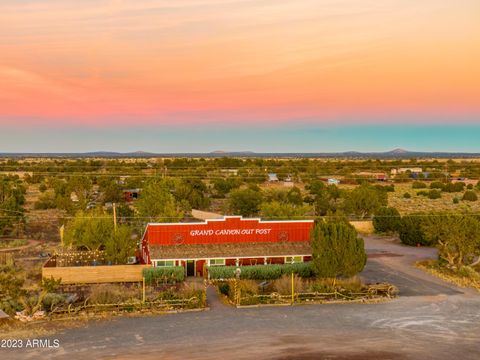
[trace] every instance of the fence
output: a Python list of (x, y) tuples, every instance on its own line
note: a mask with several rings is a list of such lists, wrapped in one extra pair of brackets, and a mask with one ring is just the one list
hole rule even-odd
[(150, 265), (112, 265), (110, 266), (88, 266), (66, 267), (48, 267), (44, 266), (42, 269), (42, 278), (48, 278), (61, 279), (61, 284), (82, 284), (101, 283), (124, 282), (141, 282), (143, 277), (142, 272), (144, 268), (150, 267)]
[(231, 304), (236, 306), (277, 304), (292, 305), (296, 303), (318, 303), (342, 301), (359, 301), (364, 302), (369, 300), (388, 299), (395, 298), (398, 294), (398, 288), (388, 283), (372, 284), (367, 286), (361, 292), (343, 292), (336, 290), (329, 292), (295, 292), (288, 294), (271, 293), (269, 294), (243, 294), (239, 287), (239, 281), (235, 279), (229, 279), (225, 280), (210, 280), (210, 284), (215, 286), (221, 283), (229, 283), (232, 287), (232, 291), (227, 298)]
[(90, 312), (115, 311), (124, 311), (128, 312), (133, 311), (149, 310), (166, 311), (185, 309), (203, 308), (206, 304), (199, 304), (202, 300), (196, 297), (192, 297), (187, 299), (177, 299), (156, 301), (138, 302), (132, 302), (113, 304), (90, 304), (86, 301), (82, 304), (76, 306), (72, 304), (66, 306), (58, 307), (52, 310), (50, 314), (53, 315), (73, 315), (83, 311)]

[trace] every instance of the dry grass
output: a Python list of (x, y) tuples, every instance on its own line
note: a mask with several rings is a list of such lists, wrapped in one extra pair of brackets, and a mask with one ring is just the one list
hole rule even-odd
[(141, 299), (141, 291), (135, 286), (128, 287), (120, 284), (101, 284), (92, 286), (89, 301), (92, 304), (113, 304), (120, 303), (128, 301), (137, 301)]
[[(292, 280), (291, 275), (284, 275), (282, 278), (278, 279), (273, 282), (273, 286), (276, 292), (280, 294), (285, 295), (291, 294), (292, 286)], [(305, 280), (295, 274), (294, 279), (294, 289), (295, 293), (305, 292), (308, 287), (308, 280)]]
[(258, 294), (259, 290), (258, 282), (254, 280), (240, 280), (238, 284), (240, 292), (243, 294), (256, 295)]
[[(417, 192), (423, 189), (412, 189), (412, 183), (401, 183), (399, 184), (395, 184), (395, 192), (388, 193), (388, 200), (389, 206), (397, 208), (402, 215), (417, 212), (436, 212), (441, 211), (452, 212), (471, 211), (476, 212), (480, 211), (480, 201), (473, 202), (465, 201), (461, 201), (457, 204), (452, 203), (455, 197), (461, 199), (464, 193), (448, 193), (442, 192), (442, 198), (433, 200), (423, 196), (418, 196)], [(406, 199), (402, 196), (407, 192), (411, 194), (411, 199)]]
[(432, 260), (428, 260), (424, 261), (418, 261), (415, 266), (443, 280), (458, 286), (466, 288), (472, 288), (476, 289), (480, 292), (480, 274), (475, 278), (466, 276), (462, 276), (461, 274), (454, 272), (448, 269), (442, 268), (438, 266), (436, 261)]

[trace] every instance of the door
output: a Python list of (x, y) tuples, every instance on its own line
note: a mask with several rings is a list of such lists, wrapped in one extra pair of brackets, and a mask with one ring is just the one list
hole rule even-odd
[(187, 276), (195, 276), (195, 261), (193, 260), (187, 260)]

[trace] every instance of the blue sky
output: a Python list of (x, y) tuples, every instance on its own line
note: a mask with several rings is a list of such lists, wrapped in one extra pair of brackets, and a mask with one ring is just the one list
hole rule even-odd
[(286, 152), (386, 151), (398, 148), (416, 151), (480, 152), (480, 125), (463, 125), (367, 125), (317, 126), (313, 125), (297, 126), (288, 125), (268, 126), (231, 126), (213, 125), (194, 127), (157, 126), (81, 127), (30, 127), (29, 129), (3, 126), (0, 132), (0, 152), (69, 152), (114, 151), (122, 152), (139, 151), (180, 153), (189, 152), (208, 152), (218, 150), (231, 151)]

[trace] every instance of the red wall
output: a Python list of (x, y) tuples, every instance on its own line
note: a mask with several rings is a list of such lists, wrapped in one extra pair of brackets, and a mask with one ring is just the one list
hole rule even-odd
[(280, 242), (309, 241), (310, 236), (310, 232), (313, 226), (313, 221), (303, 221), (299, 222), (293, 221), (268, 221), (262, 222), (257, 219), (244, 219), (240, 217), (226, 217), (228, 218), (217, 220), (210, 220), (204, 223), (160, 224), (149, 224), (145, 234), (144, 241), (152, 245), (200, 244), (225, 243), (256, 242)]

